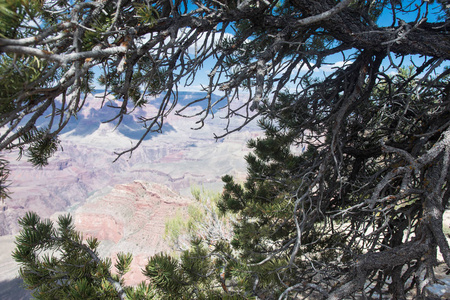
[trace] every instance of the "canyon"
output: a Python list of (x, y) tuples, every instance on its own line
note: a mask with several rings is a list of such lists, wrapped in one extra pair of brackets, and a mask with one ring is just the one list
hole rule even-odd
[[(136, 116), (152, 114), (161, 96), (155, 96), (144, 108), (139, 108), (133, 116), (127, 116), (117, 129), (114, 124), (101, 122), (111, 118), (114, 112), (102, 106), (102, 102), (93, 95), (89, 95), (86, 103), (77, 119), (72, 120), (62, 134), (60, 149), (49, 161), (48, 167), (34, 168), (25, 157), (17, 161), (17, 153), (4, 153), (11, 167), (10, 186), (11, 197), (0, 204), (0, 300), (30, 299), (30, 293), (20, 288), (21, 280), (17, 278), (19, 266), (13, 261), (10, 254), (14, 247), (14, 236), (20, 230), (16, 221), (28, 211), (35, 211), (42, 217), (55, 221), (59, 215), (69, 213), (73, 216), (76, 227), (86, 237), (97, 237), (101, 242), (98, 250), (102, 257), (111, 257), (113, 261), (119, 251), (131, 252), (134, 257), (131, 270), (125, 277), (125, 284), (134, 285), (145, 279), (141, 272), (149, 257), (160, 251), (173, 251), (164, 238), (164, 222), (179, 211), (185, 213), (187, 206), (193, 201), (190, 192), (191, 186), (200, 186), (206, 190), (220, 192), (222, 188), (221, 176), (228, 174), (234, 176), (239, 181), (244, 181), (246, 174), (245, 156), (250, 151), (247, 147), (247, 140), (260, 136), (261, 132), (255, 121), (239, 131), (216, 140), (213, 133), (222, 134), (228, 121), (220, 111), (216, 111), (214, 119), (208, 119), (202, 130), (191, 130), (197, 126), (196, 120), (168, 115), (161, 134), (152, 134), (130, 155), (124, 155), (114, 162), (118, 155), (114, 153), (129, 149), (145, 131)], [(429, 288), (431, 293), (442, 299), (450, 295), (450, 277), (446, 276), (443, 268), (440, 272), (443, 285), (436, 284)], [(203, 95), (186, 92), (181, 94), (181, 103)], [(450, 225), (450, 213), (446, 212), (444, 220), (447, 229)], [(199, 105), (189, 109), (194, 113), (201, 110)], [(301, 148), (292, 150), (301, 152)]]
[[(127, 149), (136, 143), (145, 130), (139, 122), (138, 116), (151, 114), (155, 110), (161, 95), (155, 97), (144, 107), (137, 109), (133, 115), (126, 116), (121, 125), (116, 128), (114, 123), (101, 123), (112, 118), (115, 111), (102, 106), (102, 101), (90, 94), (77, 119), (72, 119), (60, 137), (61, 143), (59, 151), (49, 160), (49, 164), (42, 168), (34, 168), (25, 157), (17, 161), (17, 153), (3, 154), (10, 162), (11, 173), (9, 190), (12, 197), (0, 204), (0, 269), (0, 281), (3, 285), (0, 299), (20, 299), (22, 292), (26, 300), (29, 295), (18, 287), (18, 267), (9, 255), (14, 247), (14, 236), (20, 230), (16, 221), (28, 211), (34, 211), (44, 218), (56, 220), (58, 215), (70, 213), (74, 217), (76, 228), (86, 236), (95, 236), (101, 241), (99, 252), (104, 257), (113, 257), (120, 251), (132, 252), (134, 256), (132, 269), (126, 278), (126, 283), (133, 285), (144, 279), (140, 271), (149, 256), (161, 251), (171, 251), (164, 239), (164, 221), (178, 210), (185, 208), (191, 201), (190, 192), (191, 186), (200, 186), (205, 189), (220, 192), (222, 186), (221, 177), (227, 174), (232, 175), (239, 180), (244, 180), (246, 173), (245, 156), (249, 151), (246, 141), (261, 134), (256, 122), (239, 131), (220, 139), (214, 139), (214, 133), (222, 134), (228, 121), (217, 110), (214, 117), (207, 120), (202, 130), (192, 130), (197, 120), (168, 115), (161, 134), (152, 134), (130, 155), (124, 155), (114, 162), (117, 157), (116, 152)], [(179, 95), (181, 103), (203, 95), (196, 93), (184, 92)], [(192, 106), (190, 112), (201, 111), (201, 106)]]
[[(35, 168), (27, 161), (27, 157), (17, 160), (17, 153), (6, 153), (5, 156), (10, 162), (11, 173), (9, 189), (12, 197), (1, 204), (0, 217), (0, 235), (14, 234), (18, 232), (17, 219), (29, 210), (38, 212), (42, 217), (50, 217), (54, 212), (70, 210), (83, 203), (93, 193), (104, 188), (137, 180), (164, 184), (185, 196), (189, 196), (190, 186), (194, 184), (202, 185), (206, 188), (220, 189), (222, 176), (228, 174), (241, 179), (245, 178), (246, 167), (244, 157), (248, 151), (246, 144), (248, 139), (258, 136), (260, 130), (256, 124), (252, 124), (237, 132), (218, 140), (214, 139), (213, 133), (223, 133), (223, 129), (227, 121), (217, 116), (207, 122), (202, 130), (191, 130), (195, 125), (195, 120), (170, 115), (166, 121), (162, 134), (153, 134), (148, 138), (130, 155), (126, 154), (114, 162), (117, 157), (116, 152), (127, 149), (137, 142), (137, 138), (141, 136), (144, 130), (135, 117), (127, 116), (119, 127), (115, 128), (115, 124), (101, 122), (112, 118), (114, 112), (105, 113), (105, 108), (101, 108), (101, 101), (91, 95), (76, 120), (70, 122), (61, 136), (60, 150), (49, 160), (49, 164), (42, 168)], [(135, 113), (136, 116), (149, 114), (157, 108), (150, 104)], [(193, 97), (188, 93), (185, 98)], [(201, 108), (192, 107), (194, 111)]]

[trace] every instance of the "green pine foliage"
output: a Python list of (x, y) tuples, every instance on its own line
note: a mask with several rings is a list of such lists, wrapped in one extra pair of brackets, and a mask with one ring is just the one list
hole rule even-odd
[[(183, 235), (188, 237), (187, 247), (177, 256), (162, 254), (151, 257), (143, 271), (150, 281), (135, 288), (124, 286), (122, 278), (129, 269), (132, 257), (122, 253), (117, 256), (114, 274), (112, 260), (99, 258), (97, 251), (98, 241), (84, 238), (74, 228), (70, 216), (60, 217), (57, 226), (30, 213), (19, 221), (22, 228), (13, 257), (21, 264), (21, 275), (37, 299), (204, 299), (343, 298), (357, 295), (364, 298), (381, 297), (384, 291), (396, 299), (405, 299), (408, 292), (415, 289), (418, 297), (425, 297), (423, 287), (435, 279), (433, 272), (438, 248), (450, 267), (449, 245), (442, 231), (442, 216), (450, 198), (449, 179), (450, 144), (449, 113), (450, 69), (444, 67), (449, 57), (446, 22), (450, 16), (447, 1), (247, 1), (153, 1), (42, 1), (0, 0), (0, 121), (3, 126), (1, 150), (17, 150), (36, 166), (44, 166), (59, 146), (58, 134), (83, 106), (82, 94), (93, 91), (94, 67), (103, 72), (96, 79), (105, 88), (104, 97), (111, 94), (122, 102), (112, 120), (119, 124), (125, 115), (146, 104), (146, 96), (166, 92), (156, 114), (136, 117), (149, 132), (159, 132), (171, 111), (181, 115), (187, 107), (205, 100), (208, 108), (195, 114), (201, 127), (214, 106), (226, 99), (229, 117), (243, 116), (242, 126), (226, 125), (226, 135), (239, 129), (258, 116), (265, 135), (249, 142), (252, 153), (247, 156), (248, 177), (242, 185), (229, 176), (223, 177), (224, 191), (221, 198), (190, 209), (188, 222), (178, 219), (169, 224), (169, 238), (175, 241)], [(180, 109), (176, 109), (179, 87), (194, 84), (196, 75), (209, 59), (217, 59), (204, 86), (207, 96), (190, 102)], [(340, 53), (344, 62), (318, 80), (312, 76), (320, 67), (335, 60)], [(0, 159), (0, 199), (7, 197), (8, 165)], [(235, 216), (233, 232), (227, 239), (215, 230), (227, 216)], [(249, 96), (238, 109), (235, 105), (241, 88), (248, 89)], [(210, 96), (219, 89), (226, 96), (214, 102)], [(37, 126), (50, 109), (47, 126)], [(409, 23), (400, 19), (413, 14), (418, 17)], [(404, 68), (409, 54), (415, 66)], [(379, 19), (381, 15), (392, 16), (390, 21)], [(135, 150), (134, 146), (118, 156)]]
[[(18, 127), (16, 131), (22, 133), (17, 135), (16, 140), (8, 144), (5, 149), (10, 150), (15, 149), (19, 151), (19, 159), (25, 154), (33, 165), (37, 167), (48, 165), (48, 159), (57, 151), (59, 144), (57, 133), (49, 134), (50, 128), (38, 128), (34, 127), (35, 118), (23, 119), (27, 111), (37, 111), (43, 113), (49, 108), (52, 100), (40, 93), (30, 93), (26, 95), (22, 94), (24, 90), (39, 87), (43, 91), (60, 75), (64, 68), (49, 76), (41, 76), (55, 67), (52, 63), (34, 56), (29, 56), (14, 54), (2, 54), (0, 58), (0, 116), (0, 123)], [(23, 38), (32, 33), (40, 23), (44, 24), (50, 21), (42, 9), (42, 1), (0, 1), (0, 38)], [(16, 116), (5, 117), (12, 112), (17, 112)], [(84, 91), (92, 91), (87, 87)], [(29, 109), (35, 105), (36, 109)], [(90, 80), (88, 75), (85, 80)], [(21, 111), (25, 113), (19, 115)], [(54, 122), (49, 124), (54, 126)]]
[[(57, 137), (53, 137), (45, 136), (45, 137), (37, 139), (33, 142), (32, 142), (27, 150), (27, 155), (29, 156), (29, 160), (33, 165), (38, 167), (42, 167), (48, 164), (48, 159), (53, 156), (54, 153), (58, 150), (59, 140)], [(42, 131), (38, 131), (38, 134), (41, 134)]]
[[(235, 182), (231, 176), (223, 176), (224, 190), (222, 198), (218, 205), (222, 212), (233, 212), (239, 216), (231, 244), (239, 262), (250, 275), (253, 285), (253, 292), (257, 295), (286, 296), (285, 291), (296, 283), (303, 282), (306, 286), (295, 286), (297, 291), (307, 290), (307, 284), (316, 284), (312, 289), (315, 296), (326, 294), (322, 288), (340, 287), (336, 278), (361, 255), (369, 251), (383, 251), (402, 244), (404, 240), (412, 239), (411, 232), (421, 232), (420, 219), (425, 199), (420, 194), (429, 184), (425, 178), (428, 170), (414, 178), (412, 185), (416, 192), (412, 192), (397, 200), (397, 196), (392, 196), (393, 202), (376, 204), (373, 208), (365, 203), (382, 179), (382, 175), (390, 170), (407, 166), (404, 156), (384, 152), (380, 147), (380, 139), (415, 155), (432, 147), (438, 136), (427, 140), (423, 149), (418, 148), (417, 139), (429, 126), (440, 128), (448, 121), (446, 109), (434, 95), (439, 95), (438, 86), (447, 86), (448, 77), (439, 78), (441, 85), (436, 84), (436, 90), (426, 90), (420, 94), (413, 92), (418, 90), (415, 67), (401, 69), (399, 74), (378, 82), (372, 97), (356, 103), (343, 119), (345, 130), (339, 133), (339, 149), (345, 152), (336, 165), (329, 168), (320, 165), (332, 152), (335, 123), (329, 121), (334, 112), (333, 103), (311, 100), (314, 86), (304, 99), (288, 93), (280, 96), (276, 116), (267, 115), (259, 122), (265, 136), (249, 141), (248, 146), (254, 151), (246, 157), (248, 168), (248, 177), (243, 185)], [(404, 180), (392, 180), (383, 195), (400, 194), (405, 185)], [(249, 291), (251, 284), (241, 287)], [(380, 287), (390, 282), (378, 282)], [(376, 269), (371, 277), (382, 271)], [(380, 281), (388, 278), (380, 276)]]
[(24, 12), (22, 5), (24, 1), (16, 0), (18, 1), (12, 1), (2, 0), (0, 3), (0, 37), (4, 38), (6, 37), (11, 38), (16, 36), (18, 32), (17, 29), (22, 21)]
[(37, 299), (180, 299), (243, 299), (242, 295), (237, 291), (227, 287), (232, 274), (238, 266), (233, 259), (231, 249), (227, 243), (219, 242), (212, 248), (208, 247), (202, 239), (192, 239), (191, 248), (184, 251), (177, 257), (161, 253), (149, 258), (148, 263), (141, 272), (148, 277), (148, 282), (143, 282), (135, 287), (125, 286), (123, 276), (129, 271), (132, 260), (132, 255), (128, 253), (118, 253), (115, 265), (115, 273), (112, 268), (112, 261), (108, 258), (101, 259), (97, 251), (100, 242), (94, 238), (83, 239), (83, 235), (75, 230), (71, 215), (59, 216), (56, 228), (49, 219), (43, 220), (34, 213), (28, 213), (18, 221), (22, 229), (16, 239), (16, 248), (12, 255), (15, 260), (20, 266), (20, 275), (24, 281), (25, 288), (32, 290), (32, 295)]
[[(118, 19), (126, 20), (126, 28), (137, 28), (154, 24), (159, 18), (158, 10), (148, 2), (136, 1), (126, 4), (125, 12), (127, 16), (117, 17), (116, 3), (110, 2), (102, 4), (102, 8), (92, 12), (93, 5), (89, 5), (89, 1), (43, 1), (3, 0), (0, 3), (0, 36), (3, 40), (2, 45), (11, 41), (21, 41), (13, 46), (18, 49), (35, 47), (41, 55), (3, 52), (0, 56), (0, 122), (4, 128), (10, 128), (6, 135), (2, 133), (2, 149), (18, 151), (19, 159), (25, 154), (33, 165), (39, 167), (45, 166), (52, 155), (57, 151), (59, 143), (58, 135), (71, 118), (75, 117), (85, 102), (87, 95), (94, 91), (94, 78), (105, 87), (105, 95), (110, 93), (118, 98), (129, 98), (132, 106), (141, 107), (146, 104), (145, 95), (160, 94), (163, 90), (162, 86), (165, 80), (164, 72), (150, 56), (144, 56), (129, 63), (129, 55), (118, 56), (118, 61), (122, 59), (122, 72), (118, 71), (118, 63), (109, 64), (111, 59), (104, 59), (94, 64), (103, 69), (103, 75), (98, 76), (91, 67), (87, 67), (92, 61), (91, 57), (69, 64), (63, 63), (47, 58), (55, 54), (69, 53), (76, 48), (76, 52), (97, 52), (108, 47), (118, 46), (135, 47), (127, 38), (126, 33), (116, 29)], [(67, 28), (70, 21), (74, 25), (79, 22), (72, 19), (76, 17), (87, 18), (81, 23), (82, 29)], [(133, 75), (128, 78), (124, 77), (123, 67), (128, 64), (134, 65)], [(75, 31), (79, 33), (77, 47), (68, 35)], [(35, 39), (36, 44), (44, 40), (46, 45), (37, 46), (29, 43), (29, 39)], [(124, 116), (119, 116), (113, 120), (121, 121)], [(125, 114), (127, 109), (124, 107), (119, 114)], [(128, 87), (124, 95), (123, 86)], [(48, 124), (37, 126), (43, 121)], [(76, 80), (72, 76), (79, 76)], [(145, 90), (140, 89), (145, 85)]]
[(214, 276), (219, 274), (218, 268), (220, 264), (213, 258), (214, 256), (203, 244), (201, 240), (192, 241), (192, 249), (183, 251), (179, 260), (175, 257), (164, 254), (159, 254), (150, 258), (148, 263), (145, 268), (144, 274), (150, 278), (153, 285), (158, 291), (161, 299), (223, 299), (226, 295), (219, 285), (220, 280)]
[[(246, 272), (236, 259), (236, 253), (230, 245), (230, 240), (233, 235), (232, 228), (236, 215), (232, 213), (221, 213), (218, 204), (221, 198), (221, 194), (208, 191), (198, 187), (192, 187), (191, 192), (196, 201), (188, 207), (186, 214), (179, 213), (174, 217), (166, 221), (165, 238), (177, 252), (170, 256), (164, 255), (156, 256), (151, 259), (147, 267), (152, 266), (152, 271), (156, 273), (156, 266), (163, 275), (163, 270), (172, 270), (170, 275), (165, 278), (175, 278), (170, 287), (164, 287), (167, 295), (173, 295), (173, 291), (182, 291), (177, 297), (184, 297), (188, 299), (244, 299), (250, 295), (241, 287), (249, 283)], [(167, 267), (157, 266), (153, 260), (163, 258)], [(169, 284), (164, 279), (162, 283)]]
[[(107, 259), (99, 259), (97, 249), (99, 242), (95, 239), (88, 239), (84, 244), (81, 234), (75, 231), (72, 219), (69, 215), (59, 217), (56, 229), (50, 220), (41, 220), (35, 213), (28, 213), (18, 222), (22, 229), (16, 240), (17, 247), (13, 253), (13, 258), (21, 265), (20, 274), (23, 279), (26, 288), (33, 290), (32, 296), (38, 299), (117, 299), (118, 293), (113, 284), (120, 282), (120, 276), (111, 275), (111, 261)], [(128, 262), (123, 260), (119, 257), (117, 264), (120, 270), (125, 269)]]

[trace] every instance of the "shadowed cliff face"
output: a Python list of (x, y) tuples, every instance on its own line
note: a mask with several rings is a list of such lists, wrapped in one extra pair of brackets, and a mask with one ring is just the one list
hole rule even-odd
[(13, 250), (15, 246), (14, 241), (15, 240), (13, 236), (0, 236), (0, 300), (14, 300), (31, 299), (31, 294), (29, 291), (22, 289), (23, 280), (18, 277), (18, 265), (15, 263), (10, 254)]
[(22, 288), (23, 280), (20, 278), (10, 279), (12, 280), (1, 281), (0, 284), (0, 299), (5, 300), (23, 300), (32, 299), (31, 296), (31, 292)]
[[(61, 150), (49, 161), (49, 165), (41, 169), (34, 169), (27, 161), (25, 156), (19, 162), (15, 153), (7, 154), (12, 170), (10, 190), (13, 198), (0, 205), (0, 235), (14, 234), (18, 232), (17, 219), (29, 210), (35, 211), (43, 217), (48, 217), (59, 211), (73, 210), (80, 205), (93, 193), (106, 187), (111, 187), (118, 184), (141, 180), (163, 184), (182, 194), (189, 194), (189, 187), (193, 184), (203, 185), (207, 188), (221, 189), (221, 177), (227, 173), (243, 179), (246, 171), (244, 156), (248, 151), (245, 141), (259, 134), (259, 130), (256, 124), (218, 141), (214, 140), (213, 133), (222, 133), (226, 123), (219, 115), (205, 124), (204, 130), (190, 130), (195, 126), (195, 120), (171, 116), (166, 121), (163, 134), (151, 135), (131, 156), (125, 155), (113, 163), (116, 156), (114, 152), (126, 149), (137, 142), (136, 138), (143, 133), (142, 124), (136, 123), (132, 116), (128, 116), (115, 131), (114, 124), (105, 124), (100, 122), (113, 118), (114, 111), (107, 108), (100, 109), (102, 102), (91, 95), (77, 118), (71, 121), (61, 138)], [(158, 103), (156, 99), (135, 114), (140, 115), (149, 115), (155, 108), (151, 103)], [(192, 110), (200, 109), (193, 106)], [(189, 93), (183, 96), (189, 98)]]

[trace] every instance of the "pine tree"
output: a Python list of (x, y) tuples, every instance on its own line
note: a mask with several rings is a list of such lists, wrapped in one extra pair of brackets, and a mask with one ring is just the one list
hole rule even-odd
[[(111, 94), (120, 99), (116, 117), (111, 121), (120, 124), (123, 117), (145, 103), (147, 96), (166, 91), (155, 116), (137, 116), (148, 133), (161, 130), (165, 117), (177, 108), (179, 86), (192, 84), (205, 62), (215, 59), (204, 87), (207, 96), (189, 102), (174, 113), (189, 117), (188, 107), (202, 103), (202, 110), (194, 113), (200, 129), (216, 107), (225, 106), (230, 121), (221, 137), (238, 130), (259, 117), (266, 136), (249, 143), (255, 152), (248, 156), (249, 176), (243, 187), (225, 176), (225, 191), (219, 209), (240, 214), (231, 244), (221, 242), (208, 251), (197, 241), (182, 262), (160, 255), (146, 269), (160, 297), (187, 295), (200, 298), (215, 295), (235, 297), (283, 298), (304, 297), (344, 298), (359, 293), (364, 297), (380, 296), (384, 292), (400, 300), (414, 288), (419, 298), (425, 296), (423, 287), (434, 280), (433, 270), (438, 249), (450, 268), (450, 250), (442, 230), (442, 215), (448, 204), (448, 189), (450, 149), (448, 60), (450, 56), (448, 33), (449, 9), (445, 1), (366, 1), (362, 0), (216, 1), (137, 1), (0, 1), (1, 26), (0, 33), (0, 127), (0, 151), (17, 149), (37, 165), (43, 165), (58, 147), (58, 135), (71, 118), (82, 108), (86, 94), (92, 89), (93, 69), (98, 67), (103, 73), (97, 78), (105, 88), (104, 97)], [(23, 220), (27, 239), (42, 236), (43, 247), (50, 247), (53, 235), (61, 240), (46, 222), (32, 221), (31, 217)], [(90, 296), (99, 291), (96, 276), (80, 284)], [(316, 72), (336, 60), (338, 55), (343, 61), (320, 77)], [(85, 249), (73, 252), (67, 259), (86, 259)], [(28, 249), (30, 266), (40, 266), (32, 249)], [(131, 148), (118, 154), (132, 153), (141, 143), (145, 136)], [(220, 90), (224, 95), (214, 102), (212, 94)], [(37, 225), (44, 227), (43, 233), (31, 233)], [(82, 241), (74, 235), (69, 240), (80, 246)], [(46, 114), (48, 122), (39, 123)], [(243, 88), (249, 97), (241, 97)], [(89, 265), (89, 273), (98, 267)], [(20, 245), (28, 247), (25, 239)]]
[(69, 215), (58, 217), (58, 227), (54, 228), (53, 223), (48, 220), (41, 220), (35, 213), (27, 213), (19, 222), (22, 230), (16, 239), (17, 248), (13, 253), (13, 258), (21, 265), (20, 274), (27, 288), (33, 290), (32, 296), (39, 299), (125, 299), (126, 292), (122, 285), (121, 277), (126, 273), (131, 262), (131, 256), (123, 253), (118, 254), (116, 266), (118, 272), (117, 276), (111, 273), (111, 261), (107, 259), (100, 259), (96, 250), (99, 244), (95, 238), (87, 239), (84, 244), (81, 234), (75, 231), (72, 219)]
[[(243, 187), (228, 176), (224, 176), (225, 190), (219, 207), (224, 211), (232, 211), (240, 215), (232, 244), (239, 253), (239, 259), (245, 262), (256, 279), (254, 293), (259, 296), (268, 294), (284, 299), (292, 296), (342, 298), (362, 292), (368, 298), (387, 293), (399, 300), (414, 288), (419, 296), (424, 294), (424, 285), (435, 280), (432, 269), (436, 264), (436, 250), (440, 251), (448, 265), (449, 249), (442, 230), (442, 213), (448, 205), (448, 157), (449, 145), (447, 124), (449, 103), (444, 87), (448, 85), (448, 75), (430, 79), (430, 88), (421, 87), (420, 70), (411, 67), (403, 69), (395, 76), (369, 80), (361, 84), (361, 89), (374, 88), (370, 95), (357, 99), (341, 114), (346, 104), (340, 99), (348, 87), (344, 86), (339, 90), (339, 73), (329, 77), (335, 97), (331, 102), (322, 100), (327, 91), (311, 88), (304, 91), (305, 97), (287, 93), (280, 96), (277, 106), (278, 115), (265, 115), (260, 124), (266, 136), (248, 142), (254, 153), (247, 156), (248, 178)], [(346, 83), (348, 79), (341, 75), (342, 83)]]
[[(58, 148), (58, 135), (84, 105), (87, 94), (93, 91), (95, 81), (104, 88), (103, 96), (104, 102), (111, 94), (121, 102), (113, 106), (117, 113), (110, 121), (119, 126), (125, 115), (136, 113), (136, 108), (146, 104), (149, 96), (165, 93), (156, 113), (150, 116), (135, 116), (146, 130), (139, 141), (118, 156), (133, 152), (150, 132), (161, 132), (166, 116), (171, 113), (197, 118), (199, 128), (203, 127), (208, 117), (213, 115), (218, 107), (228, 107), (227, 118), (235, 118), (218, 137), (238, 130), (256, 118), (259, 113), (258, 106), (270, 103), (272, 108), (285, 88), (299, 91), (314, 82), (315, 72), (339, 56), (348, 65), (356, 61), (362, 52), (373, 51), (379, 57), (381, 52), (390, 63), (377, 71), (386, 75), (401, 65), (408, 55), (423, 55), (425, 59), (416, 63), (418, 68), (439, 69), (449, 57), (450, 47), (446, 40), (448, 8), (445, 2), (423, 1), (420, 5), (414, 1), (319, 0), (259, 1), (254, 0), (236, 1), (187, 0), (165, 1), (45, 1), (2, 0), (0, 6), (0, 127), (8, 129), (0, 135), (0, 151), (16, 150), (29, 156), (32, 163), (41, 167)], [(197, 84), (196, 80), (198, 72), (208, 72), (209, 80), (201, 83), (206, 95), (181, 104), (178, 100), (178, 89), (186, 85)], [(202, 111), (191, 114), (188, 108), (201, 103)], [(202, 70), (212, 57), (214, 61), (210, 70)], [(223, 90), (223, 96), (216, 100), (213, 94)], [(401, 18), (409, 18), (414, 15), (414, 21), (406, 22)], [(242, 88), (250, 93), (247, 98), (242, 93)], [(396, 56), (405, 59), (397, 61)]]
[[(191, 208), (191, 228), (185, 228), (190, 234), (189, 242), (190, 246), (174, 256), (162, 253), (150, 257), (142, 272), (148, 279), (133, 287), (125, 285), (123, 277), (129, 270), (133, 257), (128, 253), (118, 253), (113, 269), (111, 259), (100, 257), (97, 251), (100, 242), (94, 238), (84, 239), (81, 233), (75, 230), (71, 215), (59, 216), (56, 229), (50, 220), (43, 220), (34, 213), (28, 212), (18, 223), (22, 228), (16, 239), (16, 248), (12, 255), (15, 260), (20, 266), (20, 275), (24, 281), (25, 288), (32, 290), (32, 295), (37, 299), (202, 299), (245, 299), (249, 297), (239, 289), (231, 288), (227, 282), (238, 265), (233, 256), (232, 250), (226, 240), (218, 238), (216, 232), (222, 224), (215, 224), (220, 218), (223, 222), (224, 216), (217, 216), (217, 208), (209, 203), (208, 197), (214, 194), (193, 190), (198, 203)], [(172, 232), (169, 236), (179, 238), (179, 232), (174, 232), (173, 222), (167, 222), (167, 230)], [(199, 214), (203, 216), (204, 222), (197, 218)]]

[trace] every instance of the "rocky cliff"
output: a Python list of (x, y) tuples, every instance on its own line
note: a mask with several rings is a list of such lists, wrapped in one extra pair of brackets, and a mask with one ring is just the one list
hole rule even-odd
[(126, 278), (126, 284), (135, 285), (145, 279), (141, 272), (147, 261), (147, 258), (159, 252), (170, 251), (170, 248), (163, 238), (166, 219), (172, 217), (178, 209), (183, 209), (190, 203), (191, 199), (179, 195), (167, 187), (159, 184), (135, 181), (131, 183), (118, 185), (111, 189), (100, 191), (89, 197), (86, 203), (74, 212), (74, 219), (77, 230), (83, 232), (85, 238), (90, 236), (95, 237), (101, 241), (99, 252), (101, 256), (114, 258), (117, 253), (124, 251), (132, 253), (134, 257), (132, 269)]
[[(113, 163), (116, 157), (115, 152), (126, 149), (135, 144), (142, 133), (142, 126), (131, 115), (125, 119), (122, 125), (115, 129), (115, 124), (106, 124), (101, 122), (111, 118), (111, 112), (101, 106), (101, 101), (90, 95), (78, 118), (71, 121), (61, 137), (61, 149), (49, 160), (49, 165), (41, 169), (35, 169), (27, 161), (26, 155), (18, 162), (16, 153), (5, 153), (12, 170), (10, 185), (11, 198), (0, 204), (0, 247), (8, 254), (0, 258), (0, 267), (9, 266), (0, 269), (0, 281), (16, 283), (17, 269), (9, 254), (14, 247), (14, 236), (18, 231), (17, 219), (30, 210), (45, 218), (68, 212), (74, 214), (78, 229), (86, 235), (96, 236), (102, 241), (100, 249), (103, 255), (113, 255), (120, 251), (131, 251), (134, 255), (134, 268), (127, 278), (127, 283), (132, 284), (142, 279), (139, 268), (145, 265), (148, 256), (168, 248), (161, 238), (164, 227), (164, 221), (176, 208), (185, 206), (188, 201), (177, 194), (190, 195), (190, 185), (200, 185), (208, 189), (219, 190), (222, 185), (220, 177), (227, 173), (243, 179), (246, 173), (244, 157), (249, 151), (246, 145), (247, 139), (259, 135), (259, 128), (253, 124), (225, 138), (216, 141), (213, 135), (222, 133), (227, 121), (216, 112), (215, 118), (206, 122), (203, 130), (191, 130), (197, 126), (195, 120), (169, 116), (162, 134), (150, 135), (131, 156), (126, 155)], [(148, 115), (156, 108), (151, 104), (159, 102), (157, 96), (144, 108), (139, 108), (139, 114)], [(0, 291), (0, 299), (16, 299), (8, 296)], [(11, 295), (19, 291), (15, 286)], [(189, 100), (190, 94), (181, 95)]]
[[(137, 180), (141, 180), (163, 184), (182, 194), (187, 195), (192, 184), (199, 184), (208, 188), (217, 189), (221, 187), (221, 176), (228, 174), (243, 178), (246, 172), (244, 157), (248, 151), (246, 144), (248, 139), (257, 135), (259, 131), (256, 125), (249, 126), (243, 130), (218, 141), (213, 138), (213, 133), (222, 132), (226, 122), (217, 115), (215, 119), (207, 121), (203, 130), (190, 130), (196, 125), (193, 120), (172, 116), (168, 118), (162, 134), (150, 135), (132, 155), (125, 155), (113, 163), (117, 157), (115, 153), (128, 148), (135, 144), (142, 133), (142, 124), (129, 115), (116, 130), (115, 125), (100, 122), (112, 118), (112, 113), (101, 107), (101, 101), (90, 95), (78, 118), (70, 123), (61, 138), (61, 149), (49, 160), (49, 165), (41, 169), (35, 169), (26, 160), (26, 155), (18, 162), (16, 153), (6, 154), (11, 163), (10, 190), (13, 197), (0, 205), (0, 235), (15, 234), (18, 230), (17, 219), (30, 209), (47, 218), (57, 211), (64, 211), (78, 205), (82, 205), (91, 194), (104, 188)], [(136, 114), (149, 115), (155, 108), (150, 104)]]

